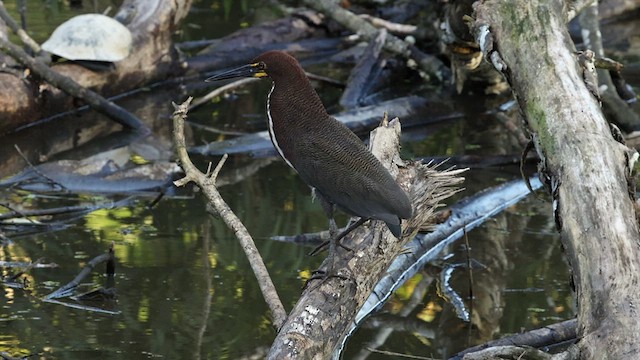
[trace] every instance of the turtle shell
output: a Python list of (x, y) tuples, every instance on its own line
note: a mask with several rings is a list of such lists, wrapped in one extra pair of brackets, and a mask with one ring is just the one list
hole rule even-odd
[(132, 35), (128, 28), (113, 18), (99, 14), (85, 14), (71, 18), (56, 28), (49, 39), (41, 47), (46, 51), (69, 60), (82, 60), (112, 62), (120, 61), (128, 56), (132, 43)]

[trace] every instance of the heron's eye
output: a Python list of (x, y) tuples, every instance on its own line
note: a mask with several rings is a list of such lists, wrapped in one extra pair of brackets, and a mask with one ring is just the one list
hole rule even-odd
[(258, 65), (258, 70), (259, 70), (263, 71), (267, 69), (267, 67), (265, 63), (263, 62), (259, 62)]

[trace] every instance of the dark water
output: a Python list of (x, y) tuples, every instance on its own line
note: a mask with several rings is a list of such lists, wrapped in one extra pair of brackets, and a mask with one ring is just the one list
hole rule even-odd
[[(262, 358), (275, 336), (270, 317), (248, 263), (234, 236), (220, 220), (206, 213), (202, 194), (187, 188), (160, 201), (153, 209), (146, 208), (154, 196), (141, 197), (130, 206), (95, 211), (72, 222), (68, 229), (12, 236), (9, 244), (0, 248), (3, 261), (42, 261), (59, 264), (59, 268), (33, 269), (25, 277), (29, 285), (26, 290), (4, 287), (0, 302), (0, 350), (16, 356), (38, 353), (46, 359), (112, 359), (163, 358), (223, 359)], [(465, 262), (468, 254), (473, 258), (474, 328), (458, 319), (450, 304), (438, 295), (436, 283), (437, 268), (431, 267), (418, 275), (395, 294), (385, 308), (385, 315), (359, 329), (348, 345), (345, 359), (365, 358), (362, 352), (374, 338), (382, 339), (385, 329), (392, 328), (380, 350), (441, 358), (472, 345), (500, 336), (571, 318), (574, 312), (569, 276), (547, 202), (530, 197), (467, 235), (471, 252), (466, 253), (463, 241), (450, 246), (448, 264)], [(318, 204), (312, 202), (307, 188), (284, 163), (276, 159), (243, 180), (221, 188), (222, 195), (252, 233), (287, 310), (296, 302), (305, 278), (323, 259), (306, 256), (308, 247), (269, 240), (272, 235), (287, 235), (324, 230), (328, 224)], [(457, 121), (424, 129), (421, 138), (403, 144), (406, 156), (475, 154), (480, 155), (519, 151), (497, 120), (476, 115), (486, 104), (468, 106), (469, 99), (460, 98), (454, 105), (468, 115)], [(115, 315), (84, 311), (42, 301), (42, 297), (71, 280), (90, 259), (104, 252), (113, 241), (118, 263), (114, 285), (118, 293), (117, 301), (88, 304), (119, 313)], [(179, 41), (221, 36), (237, 28), (277, 16), (258, 1), (196, 1), (184, 32), (177, 35)], [(0, 141), (0, 154), (4, 160), (0, 178), (14, 174), (26, 165), (11, 146), (15, 141), (35, 163), (39, 157), (78, 158), (101, 148), (71, 152), (74, 146), (66, 141), (76, 129), (55, 124), (36, 128)], [(261, 84), (238, 94), (236, 100), (213, 104), (192, 114), (191, 121), (227, 129), (254, 131), (264, 127), (264, 98), (269, 85)], [(65, 2), (39, 1), (29, 3), (28, 24), (42, 42), (49, 28), (77, 13), (107, 8), (109, 1), (85, 2), (85, 9), (69, 9)], [(13, 191), (0, 193), (2, 203), (21, 203), (26, 208), (45, 208), (73, 204), (83, 204), (124, 197), (93, 194), (65, 194), (48, 197)], [(152, 100), (143, 96), (123, 104), (141, 110), (136, 104), (148, 102), (165, 117), (154, 126), (153, 144), (161, 148), (170, 149), (170, 101), (181, 101), (187, 94), (171, 91)], [(463, 196), (520, 176), (515, 165), (472, 170), (467, 174)], [(454, 272), (451, 286), (465, 298), (469, 288), (469, 271), (460, 268)], [(222, 173), (266, 160), (232, 156)], [(429, 290), (402, 317), (393, 316), (406, 307), (419, 283)], [(99, 269), (83, 281), (83, 289), (90, 289), (108, 282)], [(226, 137), (193, 129), (190, 138), (195, 144)], [(92, 124), (106, 121), (89, 114), (71, 119), (75, 123), (82, 121)], [(320, 87), (325, 99), (335, 98), (330, 88)], [(384, 355), (370, 354), (368, 359), (389, 359)], [(2, 275), (12, 274), (16, 269), (5, 268)], [(7, 4), (12, 14), (17, 14), (13, 4)]]

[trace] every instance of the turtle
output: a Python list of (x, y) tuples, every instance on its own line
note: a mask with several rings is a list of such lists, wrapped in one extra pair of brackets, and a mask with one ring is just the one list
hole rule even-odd
[(96, 65), (109, 66), (113, 63), (124, 59), (129, 55), (132, 45), (132, 35), (128, 28), (113, 18), (99, 14), (82, 14), (74, 17), (63, 23), (55, 29), (49, 39), (42, 44), (42, 49), (58, 57), (77, 62), (85, 66), (92, 68)]

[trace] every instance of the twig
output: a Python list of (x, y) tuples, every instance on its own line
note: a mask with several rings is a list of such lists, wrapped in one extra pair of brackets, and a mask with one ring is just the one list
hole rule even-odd
[[(72, 215), (84, 214), (101, 209), (112, 209), (130, 205), (135, 199), (134, 195), (117, 201), (107, 201), (91, 205), (86, 205), (70, 206), (46, 209), (26, 210), (21, 211), (14, 208), (10, 205), (4, 203), (0, 203), (0, 206), (7, 208), (10, 212), (0, 214), (0, 221), (16, 218), (24, 218), (31, 222), (34, 225), (43, 225), (42, 222), (36, 222), (28, 217), (39, 216), (49, 216), (67, 214), (74, 214)], [(57, 222), (49, 222), (44, 225), (49, 226)]]
[(339, 88), (345, 88), (346, 84), (343, 82), (330, 77), (319, 75), (314, 73), (306, 72), (305, 70), (305, 73), (310, 80), (314, 80), (322, 82), (333, 86)]
[(190, 104), (193, 98), (189, 97), (185, 102), (180, 105), (174, 104), (175, 110), (173, 115), (174, 131), (174, 139), (181, 165), (185, 173), (185, 177), (174, 182), (177, 187), (183, 186), (192, 181), (201, 188), (210, 203), (228, 226), (233, 231), (240, 242), (256, 277), (264, 298), (268, 305), (272, 314), (275, 328), (280, 329), (287, 317), (286, 313), (262, 259), (247, 229), (229, 207), (219, 193), (215, 185), (217, 171), (226, 158), (224, 156), (210, 177), (204, 174), (196, 168), (188, 156), (184, 134), (184, 124)]
[(205, 131), (217, 134), (226, 135), (238, 136), (247, 135), (247, 133), (245, 132), (229, 130), (225, 130), (214, 127), (193, 122), (194, 121), (187, 121), (188, 124), (193, 127), (201, 129)]
[(380, 350), (367, 347), (366, 349), (371, 352), (385, 355), (392, 356), (398, 358), (416, 359), (423, 360), (440, 360), (435, 358), (429, 357), (425, 357), (412, 355), (389, 351)]
[(89, 212), (105, 206), (109, 207), (112, 202), (94, 205), (84, 205), (66, 206), (54, 208), (27, 210), (19, 211), (6, 204), (0, 203), (0, 206), (5, 207), (12, 211), (0, 214), (0, 220), (3, 220), (15, 218), (26, 218), (30, 216), (47, 216), (83, 212)]
[(226, 91), (237, 88), (260, 79), (256, 78), (244, 78), (246, 79), (241, 79), (230, 83), (221, 87), (215, 89), (206, 95), (200, 98), (195, 100), (189, 108), (188, 110), (190, 111), (206, 103), (212, 99), (220, 95)]
[(402, 24), (393, 22), (366, 14), (361, 14), (360, 17), (369, 22), (373, 25), (379, 28), (384, 28), (391, 32), (401, 34), (414, 34), (417, 30), (417, 26), (413, 25)]
[[(384, 47), (386, 50), (412, 60), (416, 62), (419, 69), (423, 71), (426, 77), (434, 77), (440, 80), (443, 80), (449, 77), (449, 72), (446, 66), (436, 57), (423, 52), (416, 47), (404, 41), (393, 35), (389, 34), (386, 39)], [(324, 14), (352, 31), (361, 35), (368, 40), (374, 37), (378, 34), (378, 29), (359, 16), (341, 7), (334, 0), (304, 0), (303, 3), (309, 7)]]
[[(21, 211), (14, 208), (11, 205), (3, 203), (0, 203), (0, 207), (3, 207), (9, 210), (11, 212), (0, 214), (0, 220), (5, 220), (6, 218), (10, 218), (19, 217), (27, 219), (27, 220), (36, 225), (39, 225), (34, 220), (30, 219), (21, 212)], [(10, 214), (13, 216), (9, 216), (5, 218), (2, 217), (8, 215), (6, 214)]]
[(59, 186), (62, 190), (66, 190), (66, 188), (61, 184), (60, 184), (44, 174), (38, 170), (38, 168), (31, 163), (31, 162), (25, 155), (17, 144), (14, 144), (14, 147), (18, 153), (22, 158), (36, 174), (40, 176), (44, 179), (48, 181), (51, 185), (55, 185)]
[[(0, 0), (0, 17), (11, 29), (14, 33), (18, 35), (22, 42), (27, 46), (36, 54), (40, 53), (41, 49), (38, 43), (33, 40), (13, 19), (7, 11), (4, 5), (2, 0)], [(22, 15), (22, 8), (21, 13)]]
[(49, 83), (63, 91), (71, 96), (81, 99), (98, 111), (106, 115), (115, 121), (130, 129), (145, 131), (149, 130), (136, 116), (125, 109), (107, 100), (103, 97), (95, 92), (85, 88), (73, 80), (52, 70), (40, 60), (32, 57), (19, 47), (12, 43), (0, 37), (0, 50), (4, 51), (9, 55)]

